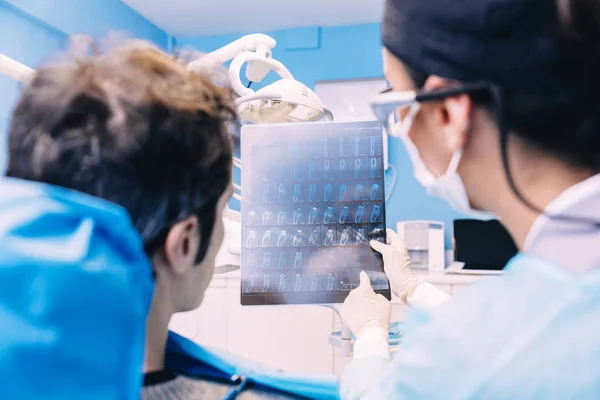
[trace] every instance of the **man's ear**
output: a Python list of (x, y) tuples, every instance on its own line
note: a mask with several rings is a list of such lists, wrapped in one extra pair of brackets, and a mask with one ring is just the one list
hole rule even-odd
[[(464, 149), (469, 132), (471, 123), (472, 103), (471, 98), (466, 94), (460, 94), (458, 95), (442, 99), (438, 102), (439, 106), (436, 112), (442, 127), (447, 146), (452, 153), (457, 150)], [(455, 87), (461, 85), (458, 82), (436, 76), (430, 76), (423, 87), (427, 91), (434, 91), (450, 87)]]
[(199, 250), (200, 238), (199, 222), (197, 216), (193, 215), (173, 225), (168, 234), (165, 243), (165, 257), (173, 273), (178, 274), (185, 274), (190, 268), (194, 267), (198, 250)]

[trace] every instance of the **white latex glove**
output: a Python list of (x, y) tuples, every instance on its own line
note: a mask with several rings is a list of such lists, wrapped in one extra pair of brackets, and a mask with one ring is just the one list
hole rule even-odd
[(384, 269), (389, 281), (392, 292), (406, 304), (429, 306), (434, 306), (446, 300), (449, 296), (432, 285), (423, 281), (412, 271), (412, 267), (407, 248), (402, 240), (397, 233), (390, 229), (387, 229), (387, 245), (374, 240), (370, 242), (372, 248), (383, 255)]
[(414, 274), (406, 246), (397, 233), (390, 229), (387, 229), (387, 245), (373, 239), (370, 243), (372, 248), (383, 255), (384, 269), (389, 281), (392, 292), (406, 304), (408, 296), (413, 293), (416, 288), (424, 282)]
[(380, 294), (376, 294), (372, 288), (368, 275), (363, 271), (360, 275), (360, 286), (350, 292), (343, 305), (341, 311), (341, 315), (343, 322), (350, 330), (354, 335), (357, 340), (368, 331), (378, 330), (384, 332), (387, 339), (391, 316), (391, 304), (385, 297)]

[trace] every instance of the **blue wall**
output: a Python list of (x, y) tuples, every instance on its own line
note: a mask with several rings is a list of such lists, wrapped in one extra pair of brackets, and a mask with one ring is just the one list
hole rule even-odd
[[(268, 32), (264, 32), (277, 40), (278, 44), (273, 53), (274, 57), (286, 65), (295, 78), (313, 88), (317, 81), (379, 78), (383, 77), (379, 24), (334, 27), (319, 27), (299, 28)], [(401, 143), (395, 139), (390, 139), (390, 163), (395, 165), (397, 170), (397, 179), (395, 188), (387, 208), (387, 221), (389, 226), (395, 228), (396, 221), (416, 219), (439, 220), (446, 222), (446, 248), (451, 249), (451, 229), (453, 220), (463, 216), (454, 212), (442, 201), (428, 196), (413, 176), (411, 163)], [(193, 48), (202, 52), (210, 52), (240, 37), (241, 34), (194, 38), (177, 38), (176, 42), (177, 48)], [(388, 183), (392, 174), (388, 170)]]
[[(125, 32), (132, 36), (152, 41), (164, 48), (169, 47), (170, 38), (162, 31), (139, 15), (119, 0), (0, 0), (0, 52), (24, 64), (35, 67), (66, 45), (69, 34), (84, 33), (100, 36), (112, 31)], [(19, 92), (19, 86), (17, 82), (0, 74), (0, 174), (5, 170), (6, 133), (11, 111)]]

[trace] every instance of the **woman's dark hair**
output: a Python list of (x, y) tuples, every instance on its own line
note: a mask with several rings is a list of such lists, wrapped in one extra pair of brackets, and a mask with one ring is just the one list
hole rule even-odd
[[(501, 116), (504, 129), (515, 134), (527, 142), (566, 160), (574, 165), (594, 171), (600, 171), (600, 0), (558, 0), (557, 7), (558, 26), (563, 27), (557, 34), (558, 48), (561, 53), (560, 66), (563, 70), (561, 76), (567, 78), (547, 90), (525, 90), (500, 88)], [(495, 111), (498, 105), (494, 103), (494, 96), (487, 94), (473, 94), (473, 102), (486, 106)], [(422, 87), (429, 75), (409, 65), (407, 69), (417, 87)]]

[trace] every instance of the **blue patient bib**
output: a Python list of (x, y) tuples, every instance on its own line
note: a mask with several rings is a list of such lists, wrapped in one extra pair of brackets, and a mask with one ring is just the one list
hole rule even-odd
[(118, 206), (90, 196), (47, 185), (0, 177), (0, 399), (28, 400), (33, 399), (111, 399), (140, 399), (145, 336), (145, 319), (151, 303), (152, 281), (150, 264), (143, 250), (142, 242), (126, 211)]
[(227, 381), (242, 386), (246, 384), (254, 384), (267, 391), (271, 390), (284, 392), (294, 395), (317, 400), (338, 400), (338, 386), (336, 377), (325, 375), (306, 375), (290, 374), (260, 366), (222, 351), (208, 350), (177, 334), (170, 332), (167, 345), (166, 362), (167, 368), (174, 373), (191, 377)]

